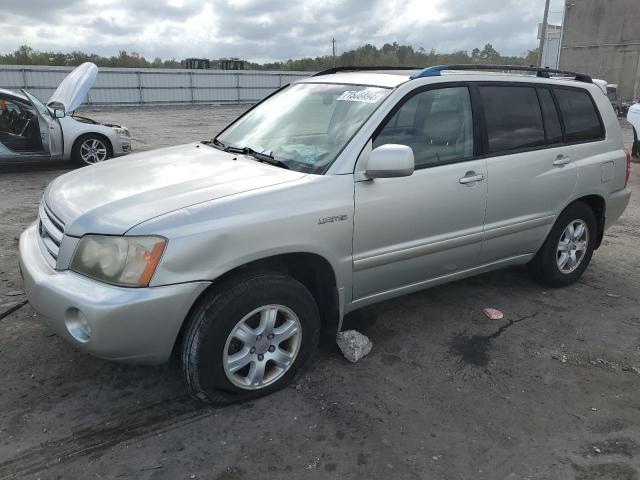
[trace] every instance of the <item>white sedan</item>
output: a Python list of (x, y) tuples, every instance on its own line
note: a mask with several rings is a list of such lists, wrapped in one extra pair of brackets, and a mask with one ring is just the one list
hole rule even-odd
[(129, 153), (131, 149), (130, 133), (128, 129), (120, 125), (102, 124), (87, 118), (75, 116), (74, 112), (80, 106), (97, 77), (98, 69), (95, 64), (87, 62), (74, 69), (62, 82), (46, 104), (25, 89), (18, 92), (0, 89), (0, 163), (19, 161), (28, 159), (43, 160), (71, 160), (80, 165), (92, 164)]

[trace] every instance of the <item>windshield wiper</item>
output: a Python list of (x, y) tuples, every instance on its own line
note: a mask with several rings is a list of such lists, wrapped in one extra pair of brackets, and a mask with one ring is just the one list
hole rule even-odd
[(209, 141), (203, 141), (202, 143), (211, 146), (229, 153), (237, 153), (254, 157), (256, 160), (283, 168), (289, 169), (291, 168), (282, 161), (277, 159), (272, 155), (264, 153), (258, 152), (249, 147), (240, 147), (228, 146), (216, 138), (214, 138)]
[(218, 138), (213, 138), (210, 140), (206, 141), (202, 141), (201, 143), (206, 145), (215, 147), (216, 148), (221, 150), (226, 151), (227, 148), (225, 144), (217, 139)]
[(280, 160), (276, 159), (273, 155), (269, 154), (263, 153), (258, 152), (249, 147), (239, 147), (227, 146), (224, 150), (231, 153), (237, 153), (251, 156), (257, 160), (261, 162), (266, 163), (286, 169), (290, 169), (290, 167)]

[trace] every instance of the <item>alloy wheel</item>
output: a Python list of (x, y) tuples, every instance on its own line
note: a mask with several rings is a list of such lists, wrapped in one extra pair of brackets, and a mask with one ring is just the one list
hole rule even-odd
[(570, 222), (561, 234), (557, 249), (557, 265), (559, 270), (564, 274), (569, 274), (576, 270), (580, 265), (587, 252), (589, 241), (589, 232), (587, 224), (583, 220), (577, 219)]
[(82, 161), (89, 165), (105, 161), (108, 157), (108, 151), (106, 145), (100, 139), (90, 138), (83, 142), (80, 147), (80, 154)]
[(236, 386), (243, 389), (253, 390), (260, 389), (272, 384), (284, 376), (293, 364), (299, 351), (302, 338), (302, 330), (300, 320), (294, 312), (283, 305), (266, 305), (255, 309), (243, 317), (232, 330), (226, 341), (223, 356), (223, 368), (228, 379)]

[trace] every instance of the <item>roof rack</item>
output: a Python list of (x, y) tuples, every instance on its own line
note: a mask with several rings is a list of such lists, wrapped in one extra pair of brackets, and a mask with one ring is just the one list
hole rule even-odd
[(410, 67), (388, 66), (341, 66), (339, 67), (334, 67), (327, 69), (323, 70), (312, 75), (312, 77), (333, 74), (342, 72), (357, 71), (367, 71), (390, 70), (419, 70), (421, 67)]
[(458, 64), (456, 65), (442, 65), (425, 68), (418, 71), (411, 75), (411, 79), (415, 79), (425, 77), (440, 76), (442, 71), (453, 70), (481, 70), (512, 71), (519, 71), (536, 72), (536, 77), (547, 78), (551, 78), (551, 74), (559, 74), (567, 76), (573, 76), (576, 81), (587, 83), (593, 83), (591, 76), (582, 73), (551, 69), (544, 67), (540, 67), (516, 65), (492, 65), (470, 64)]

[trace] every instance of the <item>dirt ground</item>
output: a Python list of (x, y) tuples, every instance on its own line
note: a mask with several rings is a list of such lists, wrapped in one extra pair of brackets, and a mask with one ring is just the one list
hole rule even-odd
[[(632, 203), (622, 219), (611, 229), (580, 282), (562, 290), (545, 290), (531, 281), (522, 267), (495, 272), (368, 307), (347, 317), (346, 328), (356, 328), (373, 339), (372, 353), (357, 364), (347, 363), (333, 344), (323, 344), (312, 365), (295, 385), (259, 401), (220, 409), (209, 408), (187, 398), (179, 371), (175, 366), (155, 368), (113, 364), (81, 353), (46, 330), (24, 298), (17, 268), (17, 236), (36, 216), (36, 208), (45, 185), (65, 170), (39, 165), (3, 171), (0, 183), (0, 479), (88, 479), (272, 479), (289, 478), (497, 480), (546, 479), (627, 480), (640, 479), (640, 249), (640, 168), (632, 165)], [(97, 119), (123, 123), (132, 129), (134, 150), (209, 138), (245, 107), (173, 107), (169, 108), (126, 108), (83, 112)], [(481, 314), (484, 307), (496, 307), (506, 312), (504, 321), (489, 321)]]

